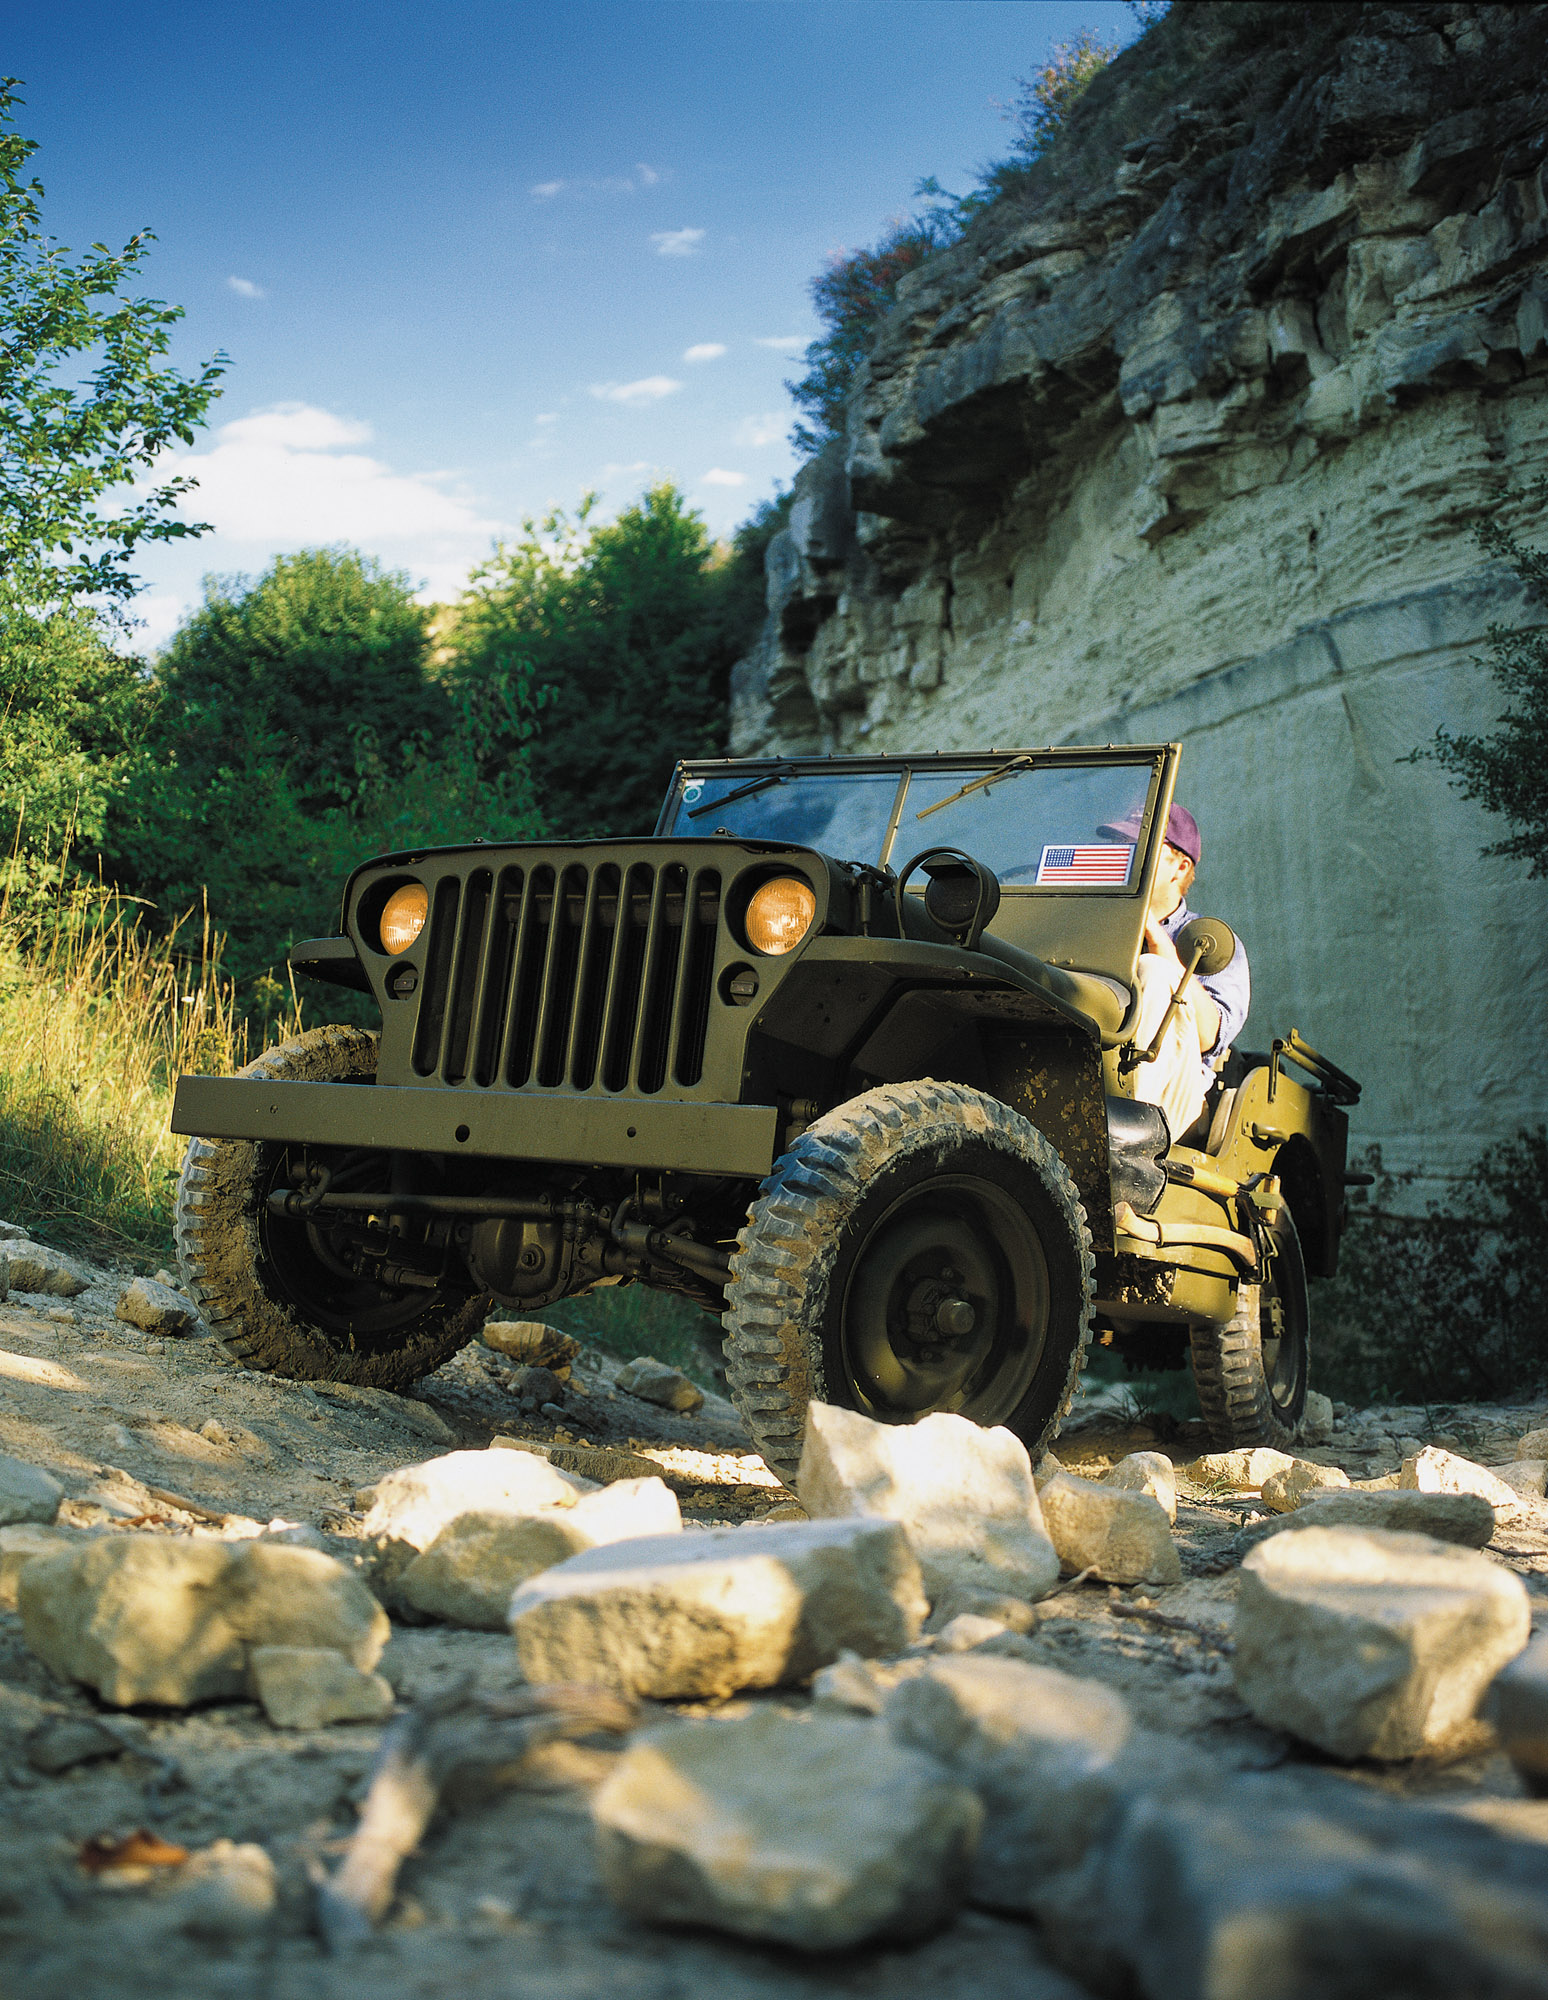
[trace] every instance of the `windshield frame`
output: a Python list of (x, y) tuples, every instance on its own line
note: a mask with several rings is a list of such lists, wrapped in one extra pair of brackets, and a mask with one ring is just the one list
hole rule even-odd
[[(1149, 766), (1152, 773), (1142, 825), (1136, 840), (1136, 864), (1126, 885), (1049, 885), (1002, 883), (1002, 897), (1134, 898), (1148, 892), (1154, 824), (1158, 803), (1168, 792), (1168, 767), (1174, 767), (1181, 746), (1173, 744), (1113, 744), (961, 752), (708, 759), (683, 760), (675, 768), (655, 830), (657, 836), (684, 837), (686, 826), (671, 834), (672, 823), (680, 814), (683, 789), (690, 782), (732, 778), (746, 783), (774, 773), (795, 781), (806, 776), (874, 775), (884, 771), (895, 772), (898, 779), (880, 859), (871, 866), (899, 867), (931, 846), (929, 818), (918, 827), (919, 840), (912, 841), (903, 819), (909, 784), (916, 773), (943, 776), (960, 770), (964, 778), (1009, 779), (1047, 766), (1090, 767)], [(747, 842), (759, 837), (738, 832), (729, 836)], [(856, 861), (866, 857), (836, 856), (840, 860)], [(693, 827), (694, 834), (701, 835), (712, 829)]]

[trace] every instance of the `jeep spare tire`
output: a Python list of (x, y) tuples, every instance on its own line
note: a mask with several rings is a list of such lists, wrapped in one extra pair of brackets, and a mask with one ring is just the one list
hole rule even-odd
[[(228, 1354), (247, 1367), (305, 1380), (330, 1380), (400, 1390), (432, 1372), (476, 1336), (488, 1313), (489, 1297), (447, 1288), (396, 1286), (354, 1276), (330, 1248), (326, 1218), (275, 1216), (266, 1198), (284, 1179), (285, 1148), (282, 1144), (194, 1137), (189, 1143), (177, 1191), (175, 1225), (178, 1260), (185, 1287)], [(260, 1056), (239, 1074), (250, 1079), (367, 1084), (376, 1078), (377, 1036), (353, 1027), (328, 1026), (305, 1032)], [(387, 1157), (382, 1155), (375, 1185), (386, 1183)]]
[(789, 1485), (795, 1481), (808, 1402), (824, 1401), (904, 1425), (938, 1410), (1013, 1429), (1037, 1457), (1070, 1403), (1089, 1338), (1093, 1260), (1086, 1220), (1075, 1185), (1054, 1148), (1029, 1122), (998, 1100), (972, 1088), (927, 1080), (877, 1087), (833, 1109), (802, 1132), (762, 1185), (731, 1261), (724, 1348), (731, 1394), (765, 1460)]

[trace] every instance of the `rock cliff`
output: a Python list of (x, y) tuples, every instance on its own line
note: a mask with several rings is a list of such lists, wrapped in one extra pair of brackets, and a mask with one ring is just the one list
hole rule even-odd
[(1093, 85), (1051, 153), (904, 284), (851, 397), (847, 437), (801, 471), (788, 531), (770, 546), (768, 626), (733, 678), (733, 747), (739, 752), (1182, 740), (1180, 789), (1205, 831), (1205, 864), (1193, 900), (1240, 923), (1252, 950), (1257, 996), (1245, 1043), (1258, 1047), (1293, 1024), (1369, 1084), (1355, 1137), (1427, 1177), (1453, 1169), (1489, 1140), (1546, 1115), (1548, 886), (1478, 851), (1501, 831), (1429, 765), (1401, 761), (1436, 730), (1488, 727), (1496, 696), (1474, 659), (1490, 623), (1533, 620), (1509, 570), (1483, 559), (1471, 526), (1548, 465), (1548, 6), (1179, 6)]

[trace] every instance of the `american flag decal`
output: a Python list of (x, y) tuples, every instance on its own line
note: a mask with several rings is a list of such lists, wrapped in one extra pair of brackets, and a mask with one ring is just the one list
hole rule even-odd
[(1036, 874), (1036, 886), (1127, 885), (1134, 851), (1130, 845), (1044, 845)]

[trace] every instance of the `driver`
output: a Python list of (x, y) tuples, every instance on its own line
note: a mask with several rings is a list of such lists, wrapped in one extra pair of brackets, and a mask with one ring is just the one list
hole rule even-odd
[[(1134, 1097), (1161, 1107), (1174, 1140), (1187, 1131), (1199, 1116), (1207, 1092), (1248, 1014), (1251, 981), (1246, 953), (1239, 939), (1230, 963), (1219, 974), (1192, 978), (1155, 1059), (1135, 1070)], [(1192, 913), (1186, 899), (1201, 859), (1202, 843), (1196, 819), (1184, 806), (1172, 804), (1145, 920), (1143, 949), (1136, 970), (1140, 1004), (1135, 1043), (1142, 1048), (1150, 1043), (1186, 968), (1172, 940)], [(1137, 813), (1120, 824), (1100, 827), (1099, 832), (1137, 842), (1142, 818)]]

